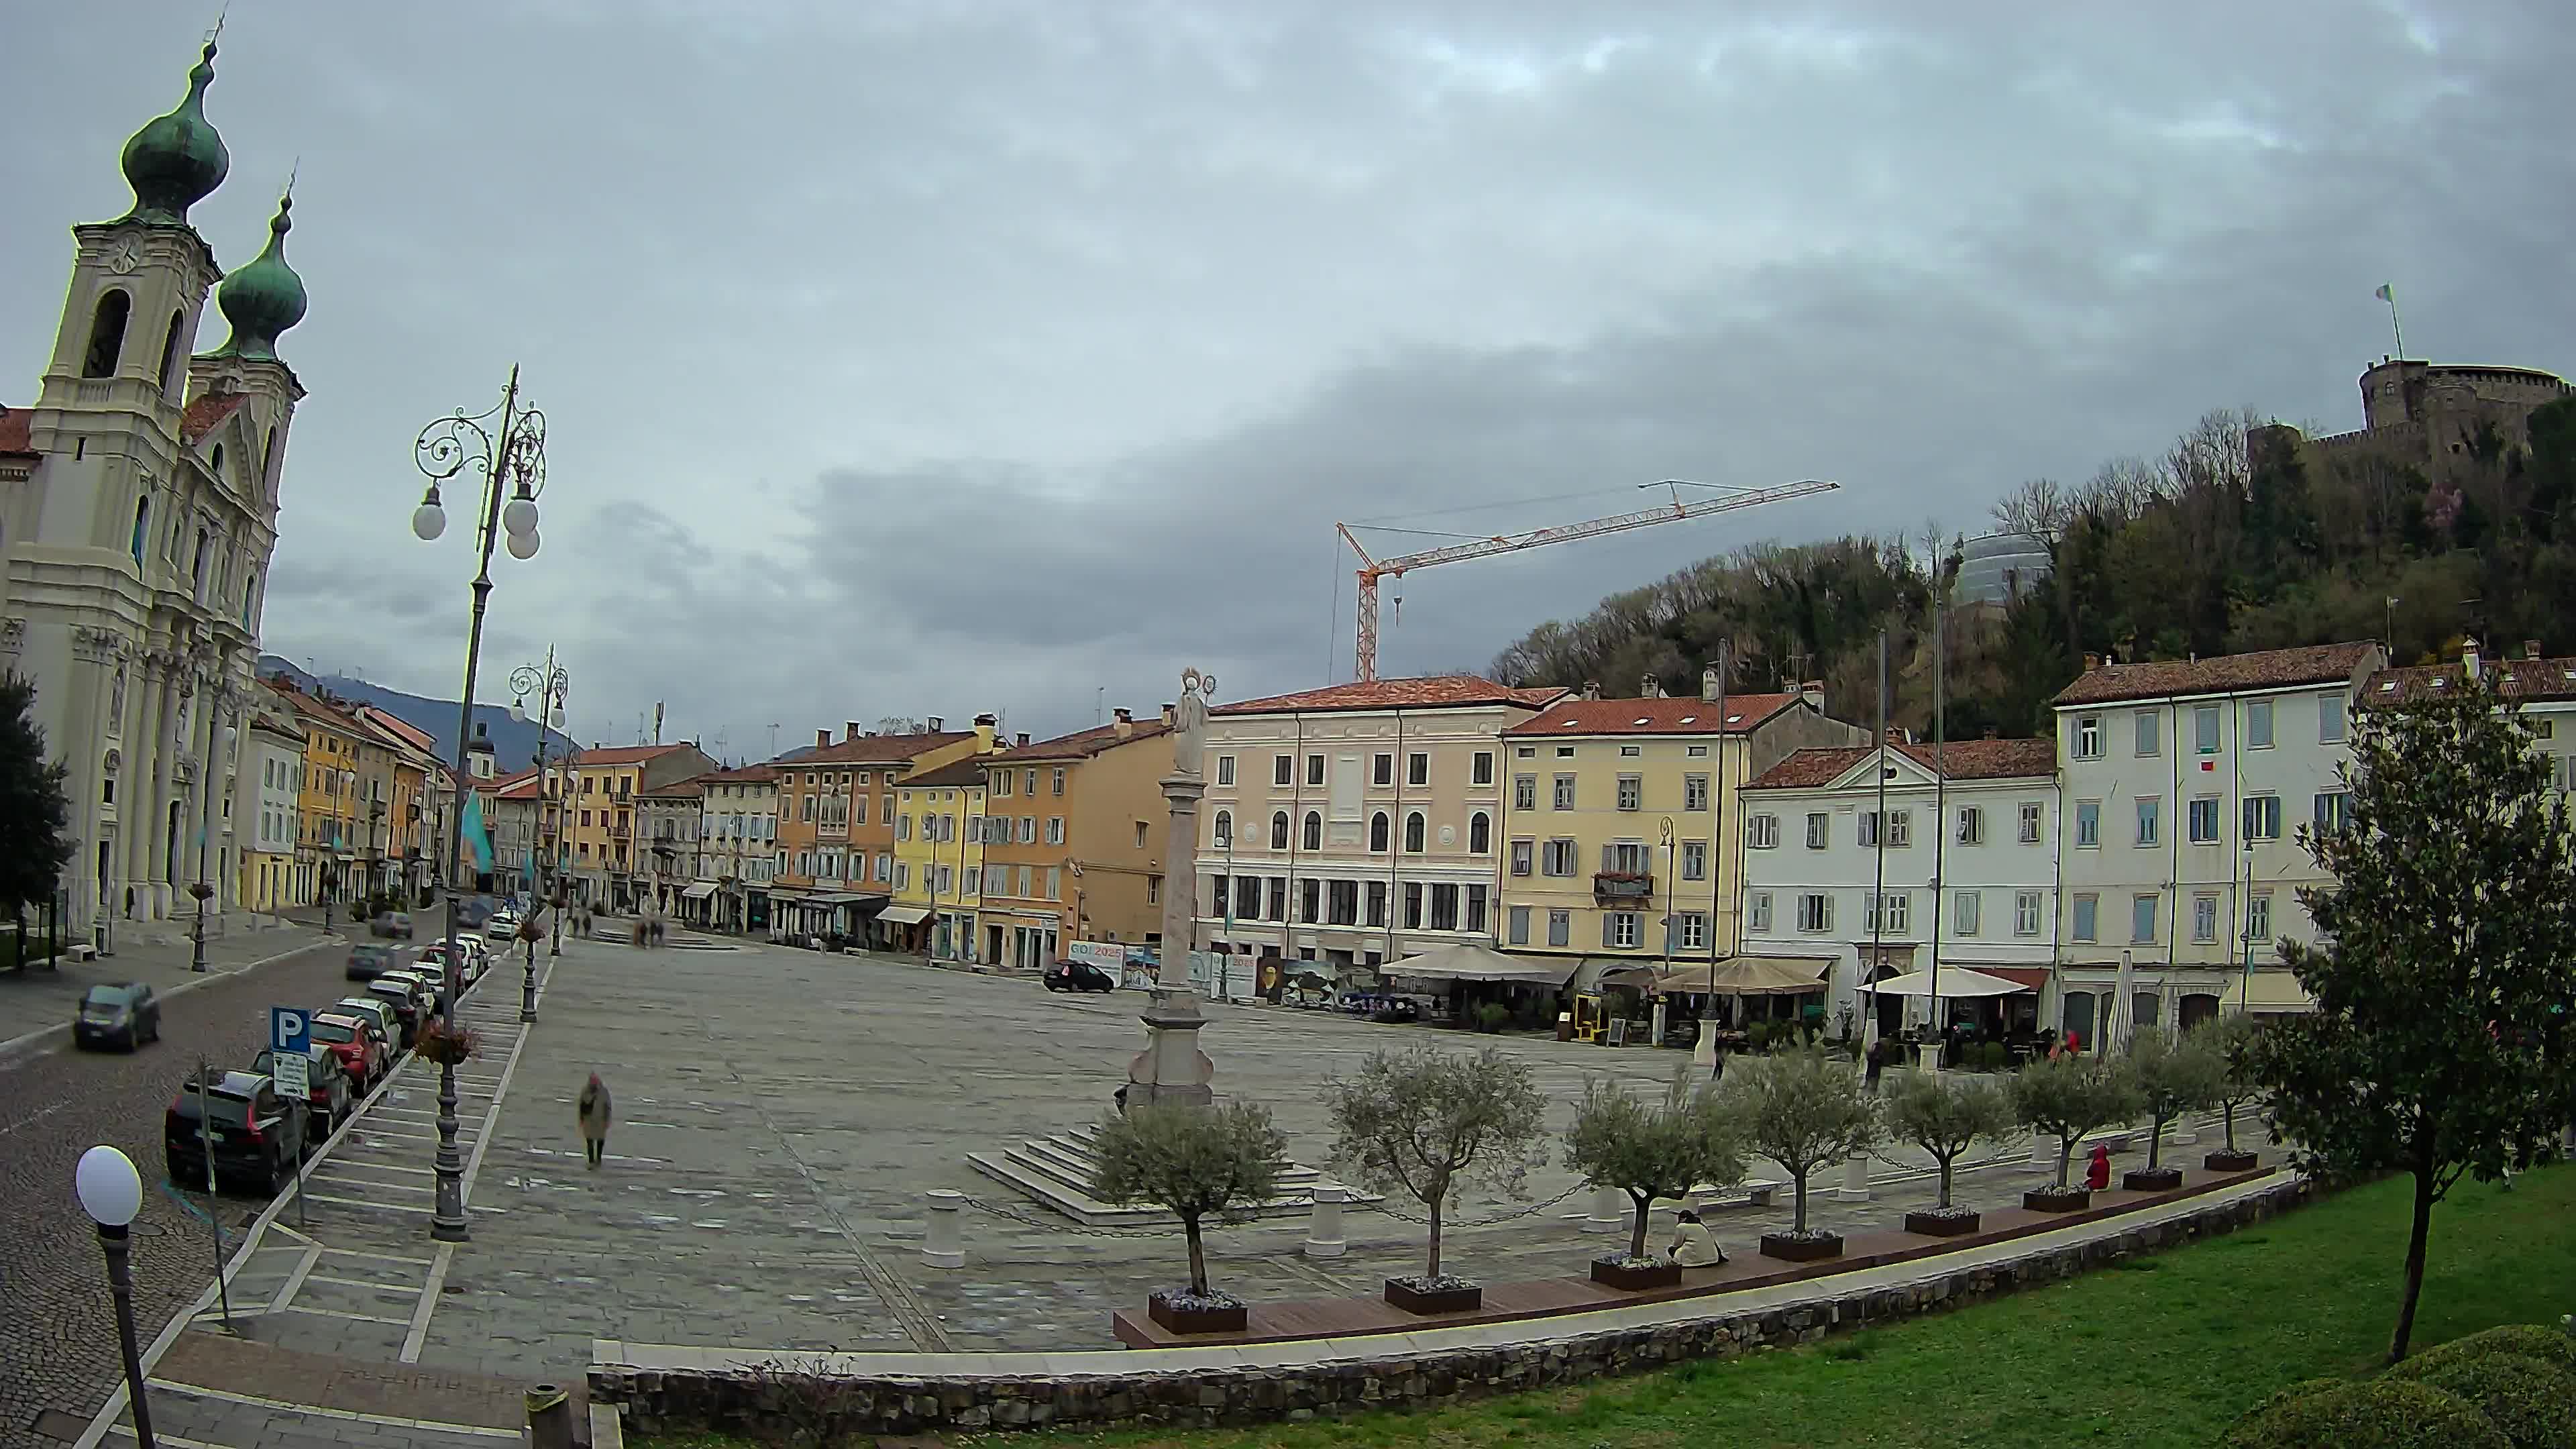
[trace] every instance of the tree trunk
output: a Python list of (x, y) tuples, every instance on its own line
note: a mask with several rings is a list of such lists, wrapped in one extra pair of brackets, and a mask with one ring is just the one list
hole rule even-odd
[(1807, 1170), (1793, 1171), (1794, 1200), (1793, 1233), (1804, 1234), (1807, 1225), (1809, 1191)]
[(1188, 1253), (1191, 1291), (1194, 1296), (1205, 1297), (1209, 1292), (1202, 1236), (1201, 1217), (1195, 1213), (1183, 1218)]
[(1955, 1157), (1946, 1156), (1938, 1159), (1939, 1172), (1937, 1210), (1948, 1210), (1952, 1205), (1952, 1194)]
[(1429, 1233), (1427, 1278), (1437, 1279), (1441, 1272), (1442, 1201), (1445, 1195), (1444, 1191), (1432, 1194), (1425, 1200), (1429, 1211)]
[(2166, 1126), (2171, 1119), (2160, 1117), (2151, 1117), (2151, 1132), (2149, 1156), (2147, 1164), (2148, 1170), (2152, 1171), (2160, 1167), (2160, 1154)]
[(2388, 1362), (2393, 1365), (2406, 1357), (2422, 1284), (2433, 1199), (2433, 1172), (2419, 1154), (2419, 1163), (2414, 1173), (2415, 1189), (2409, 1241), (2401, 1303), (2388, 1354)]
[(2225, 1150), (2233, 1154), (2237, 1149), (2234, 1134), (2234, 1115), (2235, 1103), (2232, 1099), (2222, 1103), (2223, 1126)]
[(2055, 1186), (2062, 1191), (2069, 1186), (2069, 1176), (2074, 1140), (2073, 1135), (2063, 1135), (2061, 1139), (2061, 1149), (2057, 1164)]
[(1651, 1195), (1639, 1193), (1633, 1189), (1629, 1191), (1636, 1211), (1632, 1228), (1630, 1257), (1641, 1258), (1645, 1256), (1648, 1227), (1648, 1212), (1652, 1199)]

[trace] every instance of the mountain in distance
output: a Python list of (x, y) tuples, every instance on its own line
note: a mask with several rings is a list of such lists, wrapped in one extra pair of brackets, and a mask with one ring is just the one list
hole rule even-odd
[[(316, 675), (279, 656), (262, 654), (256, 668), (261, 677), (283, 676), (307, 692), (322, 692), (353, 704), (373, 705), (436, 738), (438, 758), (452, 765), (457, 751), (458, 702), (426, 698), (340, 675)], [(528, 769), (536, 751), (540, 726), (535, 720), (515, 721), (505, 706), (477, 704), (474, 717), (493, 744), (496, 770), (504, 777)], [(548, 751), (553, 756), (573, 747), (573, 741), (560, 731), (546, 730)]]

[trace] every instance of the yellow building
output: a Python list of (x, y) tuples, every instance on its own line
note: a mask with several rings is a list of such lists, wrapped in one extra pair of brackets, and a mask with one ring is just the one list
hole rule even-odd
[(983, 869), (983, 822), (987, 786), (986, 767), (981, 758), (967, 758), (908, 776), (898, 785), (895, 837), (895, 878), (891, 901), (878, 919), (893, 923), (901, 949), (925, 951), (936, 959), (975, 960), (980, 881)]
[(363, 893), (364, 883), (356, 878), (360, 841), (359, 783), (360, 743), (366, 733), (354, 718), (325, 700), (302, 691), (280, 678), (268, 683), (294, 715), (294, 726), (302, 732), (304, 744), (297, 795), (294, 892), (303, 903), (339, 903)]
[(1737, 949), (1742, 859), (1736, 808), (1739, 786), (1800, 747), (1863, 744), (1869, 732), (1824, 716), (1821, 693), (1733, 695), (1719, 705), (1714, 677), (1705, 678), (1701, 698), (1562, 699), (1502, 732), (1507, 777), (1502, 828), (1505, 850), (1499, 940), (1505, 951), (1597, 963), (1576, 978), (1585, 987), (1624, 958), (1649, 963), (1720, 960)]
[(848, 722), (838, 744), (819, 728), (815, 745), (795, 757), (776, 760), (774, 871), (767, 888), (767, 922), (773, 940), (834, 936), (862, 939), (887, 948), (914, 937), (929, 916), (926, 908), (902, 910), (895, 921), (884, 921), (881, 910), (894, 904), (896, 786), (902, 779), (994, 748), (995, 718), (984, 714), (970, 731), (946, 731), (936, 716), (921, 729), (890, 733), (863, 732), (857, 721)]
[(637, 910), (642, 867), (635, 836), (636, 795), (718, 768), (715, 761), (691, 744), (679, 743), (583, 749), (565, 766), (561, 872), (573, 900), (599, 910), (622, 913)]

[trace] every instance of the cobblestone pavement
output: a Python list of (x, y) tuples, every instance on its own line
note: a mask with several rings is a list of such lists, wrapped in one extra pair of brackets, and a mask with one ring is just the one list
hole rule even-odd
[[(132, 1229), (137, 1318), (147, 1336), (212, 1281), (213, 1250), (207, 1223), (162, 1187), (162, 1114), (201, 1051), (213, 1067), (245, 1064), (265, 1042), (268, 1006), (323, 1001), (342, 995), (342, 954), (314, 930), (287, 928), (233, 933), (207, 947), (214, 975), (189, 977), (187, 947), (129, 945), (108, 962), (64, 966), (60, 982), (39, 971), (28, 977), (0, 976), (0, 1033), (68, 1021), (79, 994), (94, 981), (140, 979), (193, 986), (164, 1000), (162, 1040), (133, 1053), (74, 1051), (58, 1037), (20, 1047), (0, 1068), (0, 1271), (0, 1445), (37, 1444), (33, 1423), (47, 1408), (87, 1415), (120, 1374), (111, 1303), (95, 1233), (72, 1197), (73, 1168), (81, 1152), (100, 1142), (118, 1146), (134, 1159), (147, 1184), (144, 1210)], [(255, 1200), (221, 1199), (216, 1212), (235, 1228), (260, 1206)]]
[[(0, 972), (0, 1062), (56, 1044), (82, 997), (93, 984), (143, 981), (162, 994), (206, 977), (191, 972), (192, 949), (183, 925), (179, 940), (148, 943), (129, 937), (112, 956), (84, 962), (65, 960), (59, 968)], [(206, 952), (210, 974), (239, 972), (286, 952), (318, 944), (326, 937), (317, 927), (264, 916), (235, 915), (211, 917)], [(28, 1039), (49, 1031), (53, 1034), (40, 1041)]]

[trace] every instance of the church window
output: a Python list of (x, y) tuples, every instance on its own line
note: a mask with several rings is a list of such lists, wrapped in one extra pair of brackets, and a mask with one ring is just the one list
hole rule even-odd
[(223, 481), (224, 475), (225, 452), (223, 445), (219, 442), (213, 446), (211, 457), (211, 471), (220, 485)]
[(204, 582), (209, 556), (210, 536), (207, 530), (202, 528), (198, 531), (190, 578), (192, 585), (200, 585)]
[(257, 593), (258, 575), (255, 568), (247, 572), (242, 597), (241, 621), (247, 629), (252, 625)]
[(113, 374), (119, 360), (131, 305), (130, 294), (120, 289), (112, 289), (102, 295), (96, 308), (82, 375), (88, 378), (105, 378)]
[(278, 438), (276, 427), (272, 426), (267, 431), (263, 448), (261, 464), (263, 477), (271, 481), (272, 487), (278, 460), (277, 456)]
[(135, 512), (130, 552), (138, 568), (143, 564), (149, 512), (149, 497), (138, 498)]
[(185, 315), (183, 311), (174, 311), (170, 321), (160, 361), (158, 375), (163, 389), (166, 393), (175, 387), (174, 366), (185, 324)]

